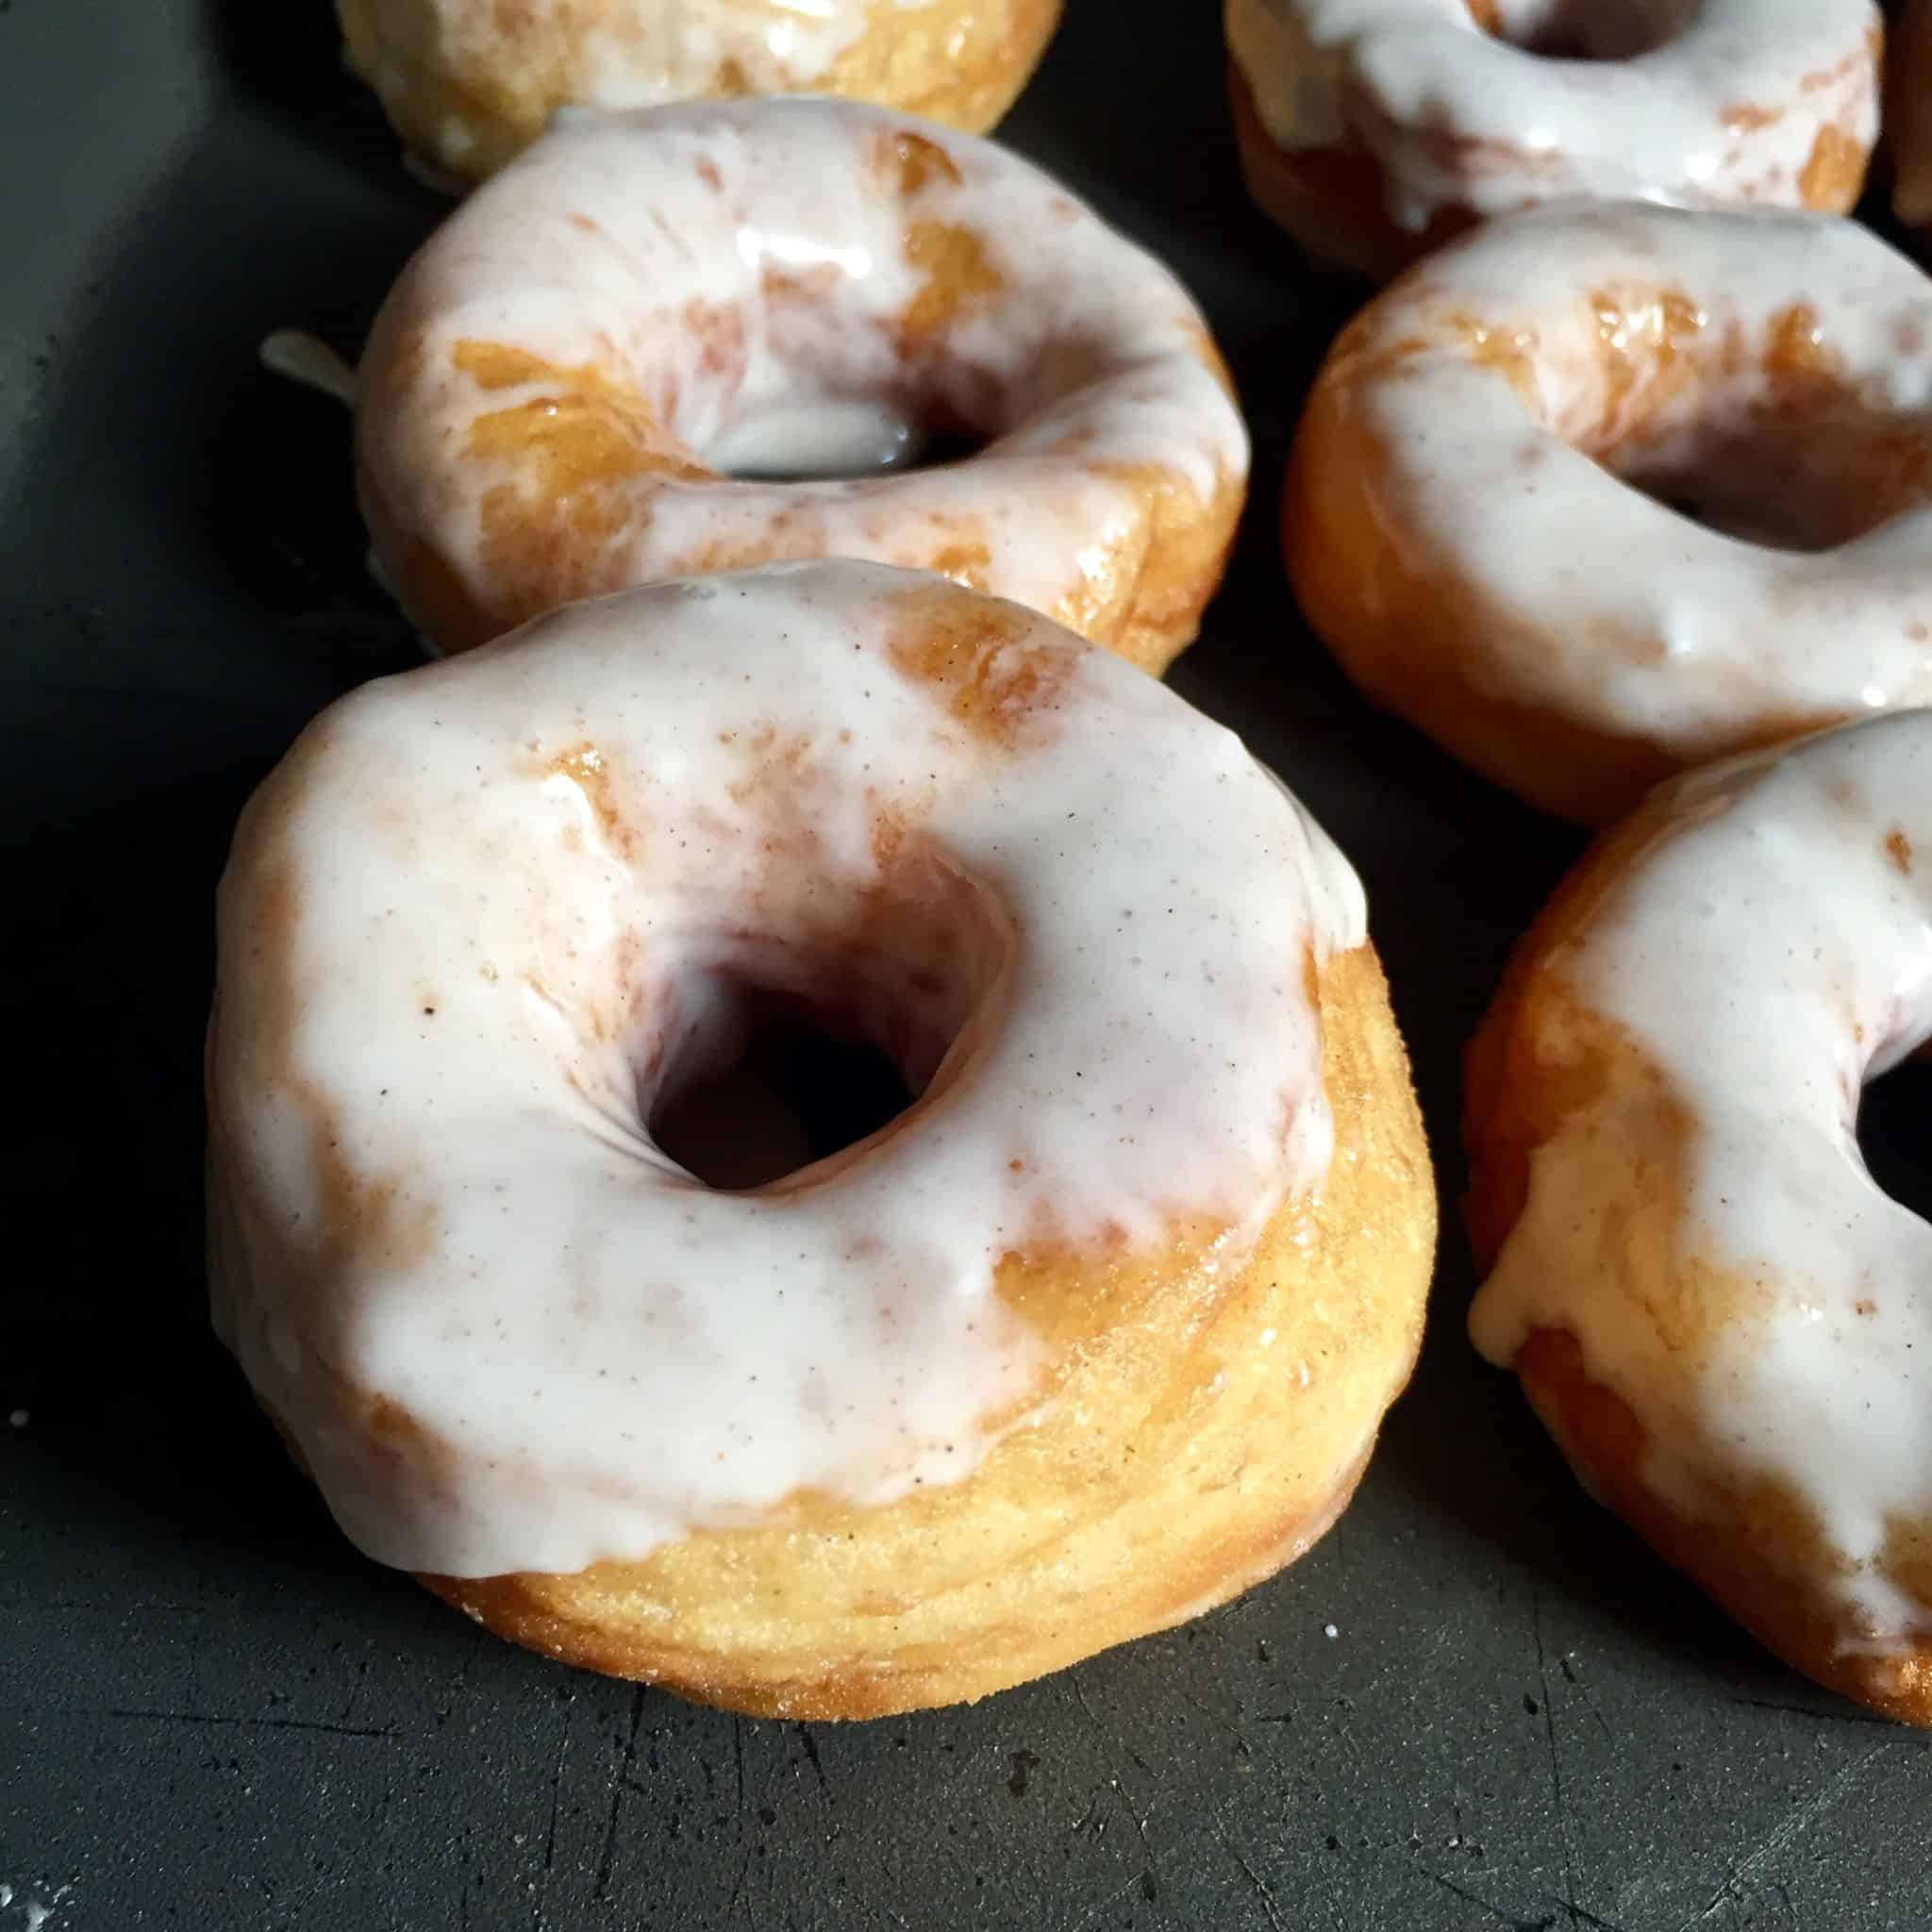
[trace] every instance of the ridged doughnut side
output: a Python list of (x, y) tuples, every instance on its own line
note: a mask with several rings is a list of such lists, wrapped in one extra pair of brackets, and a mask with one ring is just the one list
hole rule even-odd
[(484, 179), (539, 137), (559, 108), (629, 108), (772, 92), (821, 92), (904, 110), (969, 133), (985, 133), (1001, 119), (1027, 82), (1058, 22), (1062, 0), (931, 0), (912, 8), (887, 0), (837, 0), (816, 18), (769, 3), (668, 8), (652, 0), (552, 0), (508, 9), (478, 0), (336, 0), (347, 60), (377, 94), (391, 124), (411, 150), (466, 181)]
[(869, 1509), (803, 1495), (769, 1525), (696, 1534), (635, 1564), (604, 1564), (578, 1574), (421, 1580), (496, 1633), (576, 1664), (661, 1686), (730, 1709), (804, 1719), (860, 1718), (978, 1698), (1213, 1607), (1301, 1557), (1342, 1511), (1367, 1462), (1382, 1415), (1407, 1380), (1420, 1341), (1435, 1239), (1434, 1182), (1420, 1116), (1377, 958), (1367, 943), (1332, 959), (1319, 974), (1324, 1086), (1337, 1125), (1335, 1162), (1319, 1194), (1286, 1204), (1232, 1281), (1210, 1287), (1190, 1244), (1082, 1282), (1013, 1284), (1029, 1304), (1053, 1296), (1078, 1312), (1056, 1401), (1037, 1425), (1008, 1437), (966, 1482)]

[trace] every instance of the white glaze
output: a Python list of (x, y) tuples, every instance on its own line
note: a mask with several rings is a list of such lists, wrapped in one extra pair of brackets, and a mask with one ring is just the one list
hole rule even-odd
[[(1932, 699), (1932, 508), (1921, 501), (1851, 541), (1814, 552), (1759, 547), (1702, 527), (1623, 481), (1585, 451), (1654, 472), (1696, 467), (1702, 450), (1738, 439), (1748, 460), (1779, 395), (1765, 361), (1776, 331), (1799, 326), (1867, 416), (1923, 441), (1932, 397), (1932, 281), (1859, 225), (1794, 212), (1699, 213), (1627, 205), (1550, 208), (1499, 221), (1427, 260), (1371, 308), (1341, 348), (1334, 375), (1388, 460), (1382, 498), (1423, 575), (1468, 590), (1486, 618), (1454, 668), (1475, 688), (1624, 737), (1655, 743), (1684, 764), (1725, 754), (1782, 727)], [(1782, 501), (1840, 504), (1828, 410), (1809, 443), (1792, 438), (1755, 460), (1785, 479)], [(1499, 351), (1527, 358), (1534, 393), (1522, 393)], [(1654, 345), (1674, 330), (1674, 359), (1695, 373), (1665, 367)], [(1668, 295), (1694, 326), (1669, 324), (1659, 301)], [(1396, 343), (1430, 345), (1389, 359)]]
[[(1705, 1513), (1711, 1480), (1774, 1477), (1808, 1504), (1851, 1569), (1824, 1584), (1874, 1648), (1932, 1622), (1932, 1605), (1911, 1602), (1872, 1563), (1892, 1521), (1932, 1522), (1932, 1228), (1880, 1191), (1866, 1174), (1855, 1134), (1859, 1091), (1932, 1034), (1932, 712), (1910, 710), (1840, 728), (1775, 754), (1722, 763), (1674, 782), (1660, 823), (1550, 965), (1584, 1008), (1608, 1017), (1657, 1067), (1693, 1124), (1681, 1177), (1660, 1177), (1653, 1094), (1635, 1079), (1575, 1113), (1532, 1156), (1528, 1200), (1471, 1313), (1472, 1337), (1490, 1359), (1506, 1365), (1535, 1328), (1569, 1328), (1580, 1341), (1588, 1374), (1631, 1404), (1656, 1445), (1646, 1479), (1693, 1519)], [(1702, 1365), (1665, 1346), (1650, 1309), (1674, 1302), (1673, 1280), (1656, 1278), (1649, 1257), (1676, 1273), (1705, 1261), (1738, 1277), (1737, 1305)]]
[[(992, 1291), (1001, 1256), (1033, 1242), (1158, 1249), (1183, 1218), (1222, 1224), (1233, 1257), (1284, 1199), (1320, 1186), (1332, 1139), (1304, 962), (1361, 942), (1364, 904), (1347, 863), (1236, 740), (1151, 679), (1024, 612), (1009, 614), (1044, 681), (1033, 708), (1003, 714), (1004, 741), (977, 735), (891, 650), (910, 593), (999, 610), (930, 576), (819, 563), (657, 587), (559, 612), (496, 646), (366, 687), (324, 714), (247, 810), (220, 894), (219, 998), (209, 1038), (211, 1247), (217, 1323), (354, 1540), (383, 1561), (457, 1574), (572, 1570), (711, 1524), (749, 1522), (807, 1484), (872, 1501), (967, 1474), (1036, 1384), (1043, 1348)], [(637, 1081), (655, 1042), (686, 1026), (715, 1036), (665, 1075), (693, 1077), (731, 1054), (719, 971), (853, 994), (824, 952), (882, 877), (874, 834), (888, 822), (951, 892), (900, 922), (901, 976), (926, 957), (945, 980), (929, 1011), (904, 982), (870, 1017), (924, 1088), (969, 995), (979, 1000), (932, 1098), (867, 1147), (761, 1193), (711, 1193), (663, 1158), (641, 1126)], [(330, 1162), (391, 1190), (390, 1214), (331, 1215)], [(374, 1430), (366, 1404), (380, 1395), (415, 1419), (443, 1452)], [(582, 776), (586, 747), (617, 814), (607, 824)]]
[[(1548, 59), (1483, 32), (1463, 0), (1226, 0), (1227, 39), (1271, 139), (1286, 150), (1364, 147), (1382, 170), (1390, 217), (1415, 232), (1441, 207), (1463, 207), (1486, 215), (1571, 195), (1798, 205), (1800, 179), (1822, 128), (1836, 127), (1868, 148), (1877, 130), (1876, 55), (1867, 42), (1880, 23), (1872, 0), (1624, 0), (1583, 8), (1609, 59)], [(1502, 9), (1506, 33), (1529, 41), (1555, 9), (1548, 0), (1513, 0)]]
[(357, 377), (355, 369), (324, 341), (304, 330), (277, 329), (263, 340), (258, 351), (259, 360), (270, 372), (313, 390), (353, 408), (356, 401)]
[(863, 400), (784, 403), (729, 425), (698, 453), (707, 467), (728, 475), (784, 480), (859, 476), (905, 467), (916, 461), (926, 441), (922, 425), (900, 411)]
[[(426, 244), (389, 297), (370, 341), (358, 433), (365, 498), (379, 544), (428, 543), (487, 608), (493, 576), (483, 507), (493, 491), (521, 482), (513, 469), (467, 453), (475, 420), (542, 397), (543, 381), (487, 391), (453, 362), (463, 342), (508, 344), (563, 369), (593, 367), (636, 394), (680, 448), (702, 459), (728, 455), (736, 467), (798, 469), (829, 421), (846, 425), (822, 450), (828, 470), (851, 468), (850, 410), (912, 417), (937, 408), (985, 429), (994, 440), (969, 461), (895, 476), (779, 485), (645, 474), (624, 485), (626, 511), (584, 591), (691, 573), (710, 558), (819, 553), (924, 566), (950, 544), (972, 556), (977, 586), (1050, 612), (1073, 608), (1149, 535), (1157, 475), (1208, 502), (1246, 476), (1248, 447), (1240, 414), (1209, 364), (1206, 323), (1175, 279), (1029, 164), (990, 144), (853, 102), (776, 99), (598, 117), (551, 133), (475, 194)], [(929, 277), (908, 251), (913, 227), (969, 235), (1003, 283), (908, 350), (904, 318)], [(902, 133), (941, 158), (908, 193), (895, 152)], [(776, 461), (753, 458), (780, 425)]]

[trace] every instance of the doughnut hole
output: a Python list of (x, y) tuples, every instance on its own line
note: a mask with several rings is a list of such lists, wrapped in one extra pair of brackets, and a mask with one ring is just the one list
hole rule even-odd
[(821, 1180), (885, 1140), (916, 1111), (938, 1104), (971, 1063), (994, 1017), (1012, 950), (1012, 928), (997, 897), (934, 852), (896, 863), (878, 885), (852, 891), (836, 880), (806, 881), (790, 895), (792, 917), (774, 931), (719, 927), (691, 935), (641, 1002), (643, 1020), (635, 1054), (637, 1118), (656, 1146), (714, 1191), (738, 1191)]
[(1851, 542), (1932, 497), (1932, 422), (1922, 413), (1893, 408), (1845, 373), (1807, 305), (1781, 309), (1755, 342), (1736, 326), (1722, 332), (1707, 327), (1695, 302), (1678, 291), (1626, 295), (1598, 292), (1592, 300), (1593, 337), (1580, 352), (1561, 352), (1551, 365), (1557, 406), (1542, 412), (1551, 428), (1624, 484), (1711, 531), (1770, 548), (1816, 554)]
[(1928, 1073), (1922, 1060), (1925, 1050), (1922, 1045), (1915, 1058), (1863, 1088), (1857, 1124), (1859, 1148), (1873, 1179), (1890, 1197), (1924, 1220), (1932, 1221), (1932, 1179), (1924, 1158), (1924, 1135)]
[(836, 273), (801, 279), (762, 272), (752, 317), (726, 308), (697, 320), (699, 328), (714, 330), (724, 347), (646, 391), (647, 403), (689, 463), (710, 474), (751, 481), (833, 481), (961, 462), (1104, 373), (1101, 354), (1080, 342), (1039, 342), (1035, 353), (996, 369), (958, 350), (941, 320), (997, 298), (1005, 284), (969, 231), (958, 230), (964, 262), (936, 273), (933, 321), (918, 321), (923, 294), (907, 314), (874, 313), (863, 275)]
[(1709, 530), (1769, 548), (1813, 553), (1831, 550), (1867, 534), (1932, 493), (1926, 430), (1888, 418), (1847, 397), (1814, 413), (1745, 412), (1741, 420), (1714, 422), (1657, 445), (1638, 445), (1608, 456), (1604, 465), (1622, 481)]
[(912, 1098), (897, 1068), (882, 1055), (801, 1002), (774, 997), (747, 982), (727, 979), (712, 996), (732, 1013), (731, 1028), (744, 1041), (736, 1060), (710, 1078), (701, 1073), (654, 1109), (649, 1129), (658, 1148), (714, 1191), (734, 1191), (765, 1186), (874, 1133), (905, 1111)]
[(1470, 12), (1482, 31), (1525, 53), (1545, 58), (1589, 61), (1617, 61), (1634, 58), (1666, 44), (1680, 30), (1692, 8), (1684, 0), (1468, 0)]

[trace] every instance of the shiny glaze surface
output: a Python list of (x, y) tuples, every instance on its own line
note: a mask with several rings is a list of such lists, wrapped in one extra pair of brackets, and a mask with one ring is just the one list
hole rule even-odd
[[(1231, 1266), (1283, 1201), (1320, 1187), (1331, 1150), (1310, 966), (1363, 939), (1361, 889), (1332, 845), (1233, 737), (1154, 682), (1015, 607), (871, 565), (815, 564), (647, 590), (560, 613), (506, 645), (374, 684), (325, 712), (249, 807), (222, 891), (218, 1004), (210, 1033), (211, 1194), (217, 1322), (354, 1540), (386, 1562), (454, 1575), (562, 1570), (643, 1553), (697, 1526), (747, 1523), (804, 1491), (875, 1502), (961, 1474), (1049, 1393), (1051, 1357), (1037, 1322), (1008, 1305), (1012, 1270), (1164, 1252), (1182, 1228)], [(712, 1192), (663, 1156), (649, 1127), (670, 1095), (730, 1064), (749, 995), (803, 1002), (895, 1058), (919, 1103), (870, 1141), (763, 1190)]]
[(1855, 198), (1876, 130), (1880, 13), (1871, 0), (1628, 0), (1580, 8), (1539, 0), (1226, 0), (1227, 40), (1269, 136), (1284, 150), (1365, 154), (1379, 168), (1387, 215), (1401, 228), (1419, 235), (1442, 208), (1488, 216), (1566, 195), (1847, 208)]
[(1918, 228), (1932, 221), (1932, 5), (1926, 0), (1907, 0), (1889, 38), (1885, 97), (1885, 136), (1893, 170), (1893, 208), (1899, 220)]
[(1932, 696), (1932, 281), (1861, 226), (1801, 214), (1569, 205), (1500, 221), (1420, 265), (1368, 307), (1332, 347), (1306, 408), (1290, 478), (1290, 559), (1311, 621), (1362, 687), (1491, 775), (1565, 816), (1602, 823), (1670, 771), (1826, 723)]
[[(584, 118), (552, 134), (470, 200), (420, 252), (383, 308), (362, 365), (358, 433), (362, 500), (378, 553), (422, 625), (448, 649), (471, 644), (569, 599), (642, 581), (791, 557), (840, 555), (927, 568), (1026, 604), (1155, 669), (1187, 642), (1221, 569), (1247, 475), (1247, 437), (1198, 309), (1172, 275), (1033, 167), (985, 143), (852, 103), (790, 100)], [(842, 474), (922, 426), (963, 433), (986, 445), (961, 462), (856, 480)], [(820, 472), (819, 481), (771, 482), (720, 474), (738, 472)]]

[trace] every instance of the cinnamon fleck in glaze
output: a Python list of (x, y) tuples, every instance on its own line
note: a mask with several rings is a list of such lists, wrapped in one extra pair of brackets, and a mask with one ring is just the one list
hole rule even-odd
[(1313, 248), (1381, 275), (1470, 221), (1563, 197), (1807, 207), (1840, 212), (1856, 203), (1878, 125), (1880, 13), (1871, 0), (1596, 0), (1585, 7), (1520, 0), (1226, 0), (1226, 30), (1238, 83), (1244, 162), (1258, 197)]
[(1523, 943), (1470, 1055), (1465, 1124), (1472, 1157), (1471, 1229), (1487, 1278), (1470, 1315), (1475, 1343), (1495, 1363), (1513, 1366), (1583, 1477), (1782, 1655), (1824, 1682), (1912, 1722), (1932, 1723), (1932, 1333), (1924, 1302), (1932, 1229), (1874, 1184), (1856, 1140), (1861, 1087), (1912, 1054), (1932, 1031), (1932, 898), (1912, 853), (1932, 832), (1932, 711), (1910, 708), (1692, 773), (1659, 790), (1584, 859)]
[[(1208, 1294), (1289, 1205), (1319, 1196), (1335, 1153), (1313, 974), (1363, 942), (1360, 888), (1329, 843), (1229, 732), (1036, 615), (929, 578), (835, 562), (656, 587), (558, 613), (507, 643), (364, 688), (318, 719), (248, 808), (221, 891), (220, 1003), (208, 1050), (216, 1311), (223, 1332), (354, 1540), (380, 1559), (448, 1578), (569, 1571), (762, 1517), (804, 1494), (871, 1503), (960, 1478), (1053, 1394), (1059, 1345), (1099, 1317), (1064, 1300), (1068, 1257), (1086, 1294), (1186, 1254), (1184, 1294)], [(728, 1061), (747, 991), (813, 1005), (891, 1055), (919, 1100), (871, 1141), (749, 1193), (710, 1191), (658, 1150), (651, 1124), (677, 1092)]]
[(1417, 266), (1364, 309), (1329, 352), (1298, 428), (1284, 514), (1289, 565), (1308, 620), (1364, 689), (1499, 781), (1562, 815), (1600, 824), (1674, 770), (1881, 708), (1932, 700), (1932, 594), (1924, 562), (1932, 534), (1932, 281), (1861, 226), (1798, 214), (1570, 204), (1501, 219)]

